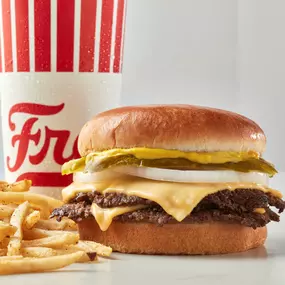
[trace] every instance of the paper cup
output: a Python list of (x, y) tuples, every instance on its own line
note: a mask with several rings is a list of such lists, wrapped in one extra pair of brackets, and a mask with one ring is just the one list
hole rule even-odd
[(68, 160), (78, 157), (77, 146), (77, 136), (84, 123), (97, 113), (118, 106), (120, 97), (123, 41), (124, 36), (125, 0), (37, 0), (31, 1), (25, 0), (2, 0), (0, 6), (0, 37), (1, 41), (0, 50), (0, 78), (1, 84), (3, 139), (5, 162), (5, 178), (10, 182), (28, 178), (34, 181), (31, 191), (61, 198), (61, 189), (72, 181), (72, 177), (61, 175), (61, 165)]

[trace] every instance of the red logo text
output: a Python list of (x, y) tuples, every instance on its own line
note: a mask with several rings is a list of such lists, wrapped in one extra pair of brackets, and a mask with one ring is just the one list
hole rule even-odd
[[(29, 161), (32, 165), (38, 165), (43, 162), (51, 146), (51, 141), (55, 139), (55, 143), (53, 151), (53, 157), (55, 162), (60, 165), (74, 158), (80, 157), (77, 148), (77, 138), (73, 143), (72, 153), (65, 157), (64, 156), (64, 151), (68, 143), (70, 136), (70, 131), (66, 130), (56, 130), (44, 125), (42, 129), (33, 130), (35, 123), (39, 121), (41, 116), (51, 116), (59, 114), (64, 108), (64, 103), (56, 106), (52, 106), (30, 103), (22, 103), (14, 105), (10, 110), (9, 115), (9, 127), (12, 132), (15, 132), (16, 126), (12, 119), (14, 114), (21, 113), (31, 115), (23, 124), (23, 127), (19, 133), (14, 134), (11, 141), (12, 147), (16, 148), (15, 152), (16, 154), (16, 159), (13, 164), (9, 155), (7, 158), (7, 166), (10, 172), (14, 172), (20, 169), (27, 157)], [(29, 154), (29, 148), (31, 144), (38, 146), (40, 141), (44, 137), (44, 143), (36, 154)]]

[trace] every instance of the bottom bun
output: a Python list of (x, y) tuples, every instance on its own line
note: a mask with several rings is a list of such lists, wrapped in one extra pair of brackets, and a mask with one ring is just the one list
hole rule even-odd
[(95, 220), (84, 220), (78, 224), (80, 236), (81, 240), (92, 240), (112, 247), (114, 251), (125, 253), (152, 254), (177, 255), (219, 254), (232, 253), (245, 251), (263, 245), (267, 236), (267, 231), (266, 227), (254, 229), (239, 225), (219, 223), (197, 224), (186, 224), (178, 223), (161, 226), (145, 223), (127, 223), (113, 222), (107, 231), (103, 232), (99, 229), (98, 225)]

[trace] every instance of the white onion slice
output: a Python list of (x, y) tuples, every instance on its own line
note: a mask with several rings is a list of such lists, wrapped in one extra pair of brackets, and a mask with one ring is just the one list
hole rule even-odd
[(189, 171), (164, 169), (145, 167), (120, 166), (113, 169), (115, 172), (144, 178), (154, 180), (174, 182), (187, 183), (212, 183), (241, 182), (255, 183), (263, 185), (268, 185), (268, 175), (264, 173), (256, 172), (251, 172), (245, 173), (234, 171), (226, 170), (208, 171), (199, 171), (187, 170)]
[(73, 177), (73, 181), (76, 182), (88, 183), (97, 182), (103, 182), (112, 180), (122, 176), (120, 173), (109, 170), (106, 170), (102, 171), (94, 173), (86, 173), (80, 172), (74, 173)]

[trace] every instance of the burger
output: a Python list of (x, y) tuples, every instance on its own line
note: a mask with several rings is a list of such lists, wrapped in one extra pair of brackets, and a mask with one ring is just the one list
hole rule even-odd
[(62, 170), (63, 175), (74, 174), (74, 182), (62, 191), (64, 206), (53, 211), (52, 216), (59, 220), (63, 217), (71, 218), (78, 223), (81, 239), (96, 241), (110, 246), (116, 251), (126, 253), (155, 254), (219, 254), (245, 251), (263, 245), (267, 237), (267, 224), (271, 221), (279, 221), (279, 215), (271, 209), (275, 207), (280, 214), (285, 208), (281, 193), (268, 187), (268, 178), (278, 173), (273, 165), (262, 158), (266, 143), (266, 137), (261, 128), (253, 121), (236, 113), (217, 109), (186, 105), (153, 105), (116, 108), (99, 114), (83, 126), (78, 142), (80, 159), (70, 161), (63, 165)]

